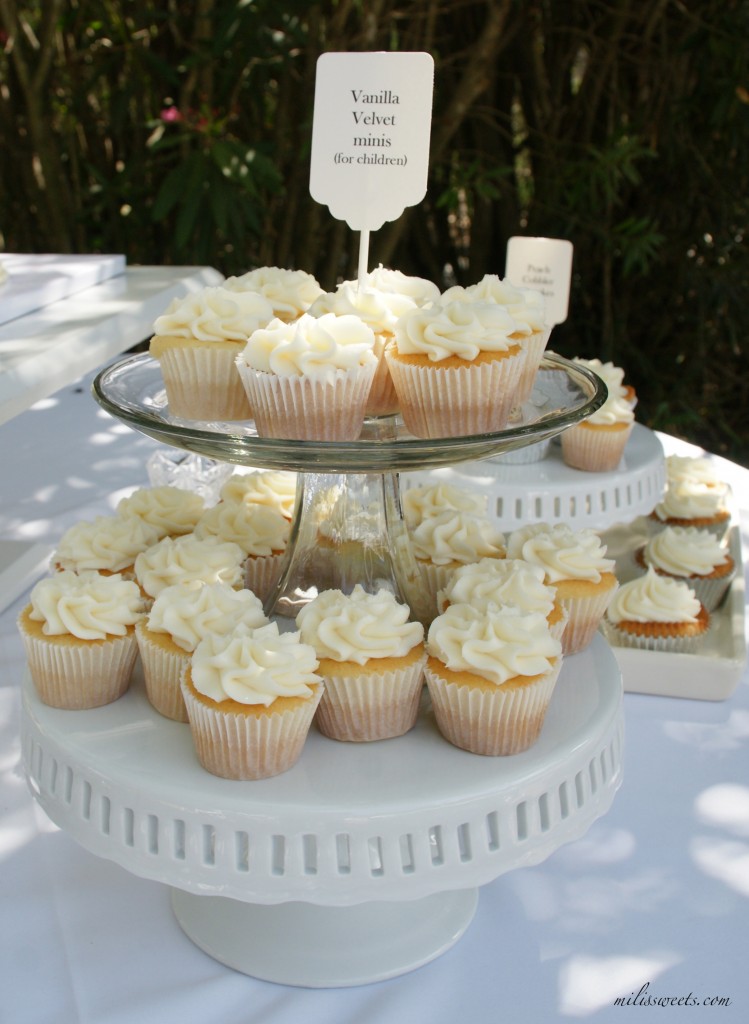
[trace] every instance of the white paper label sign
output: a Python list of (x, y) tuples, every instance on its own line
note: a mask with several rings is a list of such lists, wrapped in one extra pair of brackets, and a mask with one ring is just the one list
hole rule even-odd
[(573, 244), (567, 240), (539, 237), (512, 236), (507, 243), (505, 277), (517, 287), (534, 289), (544, 295), (546, 307), (546, 322), (551, 325), (559, 324), (565, 321), (568, 311), (573, 253)]
[(397, 219), (406, 207), (420, 203), (426, 193), (434, 72), (431, 54), (405, 52), (322, 53), (317, 64), (309, 192), (316, 201), (327, 206), (334, 217), (347, 222), (354, 231), (375, 231), (385, 222)]

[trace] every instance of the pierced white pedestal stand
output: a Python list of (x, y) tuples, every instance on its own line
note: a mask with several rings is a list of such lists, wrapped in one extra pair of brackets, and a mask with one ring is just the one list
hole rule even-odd
[(371, 744), (335, 743), (312, 730), (301, 759), (290, 773), (260, 782), (242, 783), (214, 778), (198, 766), (188, 727), (162, 718), (150, 707), (140, 681), (117, 703), (81, 714), (43, 706), (27, 678), (24, 695), (23, 754), (28, 779), (37, 799), (50, 818), (93, 853), (111, 859), (135, 874), (173, 886), (173, 907), (180, 925), (197, 945), (226, 965), (265, 980), (314, 987), (344, 986), (384, 979), (413, 969), (441, 954), (460, 938), (474, 916), (478, 888), (511, 868), (538, 863), (564, 843), (578, 838), (609, 806), (621, 780), (622, 692), (619, 668), (607, 643), (597, 636), (589, 650), (566, 658), (539, 741), (530, 750), (510, 758), (483, 758), (454, 748), (439, 735), (428, 705), (411, 734)]
[[(373, 743), (336, 743), (312, 729), (299, 762), (286, 774), (250, 784), (213, 777), (199, 766), (188, 726), (164, 719), (152, 708), (138, 679), (119, 702), (80, 714), (42, 706), (29, 679), (25, 683), (22, 734), (25, 769), (36, 798), (52, 820), (92, 852), (115, 861), (133, 873), (171, 885), (174, 912), (182, 928), (199, 947), (230, 967), (265, 980), (314, 987), (355, 985), (403, 974), (440, 955), (461, 937), (475, 913), (478, 888), (511, 868), (538, 863), (565, 842), (578, 838), (609, 807), (621, 778), (622, 684), (617, 662), (604, 639), (597, 636), (589, 649), (565, 660), (539, 740), (528, 751), (506, 758), (479, 757), (452, 746), (440, 736), (426, 699), (416, 726), (405, 736)], [(355, 475), (356, 508), (346, 505), (333, 551), (344, 563), (398, 592), (413, 584), (398, 495), (397, 471), (485, 457), (556, 433), (597, 409), (605, 397), (595, 377), (554, 356), (547, 358), (536, 380), (550, 411), (501, 434), (424, 441), (407, 436), (396, 422), (374, 426), (357, 442), (339, 444), (289, 442), (257, 437), (249, 426), (171, 422), (157, 366), (147, 356), (128, 357), (96, 378), (95, 393), (102, 406), (151, 436), (196, 453), (248, 465), (297, 469), (311, 479), (316, 473)], [(302, 486), (285, 573), (270, 607), (302, 600), (295, 565), (304, 566), (317, 546), (316, 518), (328, 485), (350, 498), (346, 482), (334, 477), (313, 482), (309, 504)]]

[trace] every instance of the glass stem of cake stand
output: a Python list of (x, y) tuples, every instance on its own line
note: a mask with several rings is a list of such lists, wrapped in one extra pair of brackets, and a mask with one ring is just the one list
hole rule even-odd
[(413, 618), (423, 621), (428, 612), (418, 565), (413, 555), (401, 507), (398, 474), (393, 472), (336, 474), (311, 472), (298, 474), (295, 516), (280, 578), (266, 605), (266, 613), (282, 620), (293, 620), (301, 608), (322, 590), (337, 589), (349, 594), (357, 583), (370, 593), (385, 588), (411, 608)]

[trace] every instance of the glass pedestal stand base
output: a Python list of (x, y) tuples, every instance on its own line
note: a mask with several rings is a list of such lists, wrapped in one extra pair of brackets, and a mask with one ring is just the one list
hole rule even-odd
[(294, 620), (302, 606), (323, 590), (339, 589), (348, 594), (357, 583), (372, 593), (385, 588), (410, 607), (414, 618), (426, 623), (431, 612), (425, 599), (419, 567), (413, 555), (401, 507), (398, 477), (396, 473), (329, 474), (305, 473), (298, 478), (295, 518), (280, 579), (266, 603), (266, 613), (287, 621)]
[(201, 949), (228, 967), (262, 980), (302, 987), (322, 988), (351, 986), (380, 981), (410, 972), (443, 954), (460, 939), (473, 919), (478, 902), (478, 888), (441, 893), (410, 901), (365, 903), (335, 908), (296, 901), (272, 906), (245, 903), (219, 896), (198, 895), (172, 888), (172, 907), (177, 921), (188, 937)]

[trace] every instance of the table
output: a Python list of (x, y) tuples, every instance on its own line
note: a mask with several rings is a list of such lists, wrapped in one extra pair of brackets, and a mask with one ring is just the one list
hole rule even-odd
[[(4, 911), (0, 936), (0, 1020), (15, 1024), (178, 1024), (208, 1020), (229, 1024), (328, 1024), (412, 1022), (494, 1024), (503, 1021), (618, 1021), (640, 1010), (647, 998), (674, 1001), (656, 1011), (659, 1020), (744, 1021), (749, 1007), (749, 982), (742, 961), (749, 937), (749, 671), (729, 700), (717, 703), (625, 694), (624, 782), (610, 810), (581, 840), (562, 848), (537, 867), (514, 870), (482, 888), (477, 914), (461, 941), (440, 958), (408, 975), (360, 988), (321, 990), (280, 987), (231, 971), (201, 952), (183, 935), (171, 912), (168, 890), (88, 853), (46, 819), (31, 797), (19, 768), (19, 685), (25, 663), (14, 620), (26, 597), (20, 594), (0, 615), (0, 905)], [(91, 374), (36, 404), (0, 429), (0, 537), (51, 545), (73, 521), (111, 512), (122, 495), (147, 482), (145, 461), (157, 445), (106, 415), (88, 395)], [(749, 471), (719, 459), (718, 467), (735, 489), (745, 546), (749, 541)], [(691, 454), (697, 450), (663, 437), (666, 449)], [(727, 1000), (731, 1005), (702, 1006), (704, 1000)], [(687, 1000), (701, 1004), (690, 1018)]]

